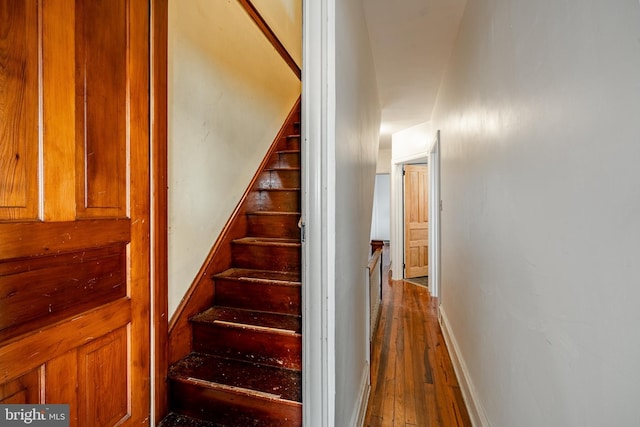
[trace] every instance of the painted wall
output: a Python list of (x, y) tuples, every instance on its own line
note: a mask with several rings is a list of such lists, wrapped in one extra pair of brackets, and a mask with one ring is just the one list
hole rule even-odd
[(169, 313), (173, 313), (242, 195), (300, 92), (300, 83), (237, 2), (194, 0), (187, 2), (171, 0), (169, 6)]
[(361, 0), (340, 0), (335, 2), (335, 163), (335, 282), (328, 286), (335, 286), (335, 426), (353, 426), (356, 420), (363, 392), (368, 382), (367, 346), (367, 317), (366, 272), (370, 250), (371, 220), (380, 124), (380, 110), (373, 67), (373, 63)]
[(385, 149), (380, 148), (378, 152), (377, 164), (376, 171), (377, 174), (389, 174), (391, 171), (391, 166), (392, 152), (391, 148)]
[(298, 66), (302, 66), (302, 0), (253, 0), (251, 1), (274, 32), (280, 41), (285, 47)]
[(442, 129), (442, 308), (479, 403), (481, 418), (493, 427), (582, 426), (640, 426), (640, 261), (640, 166), (640, 5), (638, 1), (567, 0), (562, 2), (518, 0), (477, 0), (468, 2), (449, 67), (431, 120), (435, 129)]
[(429, 122), (425, 122), (392, 134), (392, 163), (399, 163), (421, 157), (427, 157), (430, 148), (435, 138), (435, 132)]
[(381, 240), (390, 241), (390, 227), (391, 223), (390, 214), (391, 199), (390, 188), (390, 174), (377, 174), (375, 180), (375, 185), (373, 207), (371, 233), (371, 240)]

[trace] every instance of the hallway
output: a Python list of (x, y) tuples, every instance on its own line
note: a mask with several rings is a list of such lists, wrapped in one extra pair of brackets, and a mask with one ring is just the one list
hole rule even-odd
[(381, 314), (372, 349), (371, 393), (364, 425), (368, 427), (384, 427), (391, 426), (414, 427), (439, 426), (443, 427), (458, 426), (471, 426), (471, 424), (438, 322), (436, 300), (430, 297), (427, 288), (402, 281), (389, 280), (388, 248), (385, 244), (383, 260), (383, 298)]

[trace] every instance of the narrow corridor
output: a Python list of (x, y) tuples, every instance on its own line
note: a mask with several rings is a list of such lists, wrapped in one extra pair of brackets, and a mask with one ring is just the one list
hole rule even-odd
[(470, 421), (437, 318), (437, 300), (430, 297), (427, 288), (404, 281), (390, 281), (388, 246), (385, 245), (383, 259), (383, 298), (381, 314), (372, 349), (372, 371), (371, 376), (372, 388), (364, 426), (370, 427), (387, 427), (391, 426), (414, 427), (439, 426), (443, 427), (462, 426), (472, 426)]

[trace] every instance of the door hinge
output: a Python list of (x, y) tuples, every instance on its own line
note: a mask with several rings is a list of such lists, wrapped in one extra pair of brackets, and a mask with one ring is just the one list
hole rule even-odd
[(298, 227), (300, 228), (301, 234), (301, 242), (305, 242), (305, 233), (306, 229), (305, 224), (302, 220), (302, 217), (300, 217), (300, 219), (298, 223)]
[(443, 203), (441, 199), (439, 202), (439, 208), (442, 213), (443, 210)]

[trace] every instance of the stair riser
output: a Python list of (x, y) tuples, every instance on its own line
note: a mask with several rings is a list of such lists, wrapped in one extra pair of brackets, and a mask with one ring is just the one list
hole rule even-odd
[(238, 268), (242, 268), (288, 272), (296, 272), (300, 270), (300, 264), (301, 252), (299, 246), (265, 246), (233, 243), (232, 250), (233, 267)]
[(279, 313), (301, 315), (301, 290), (300, 286), (288, 285), (279, 285), (263, 283), (255, 283), (235, 280), (215, 279), (215, 303), (222, 306)]
[(253, 237), (279, 237), (300, 240), (300, 230), (298, 227), (299, 215), (248, 215), (248, 223), (249, 235)]
[(255, 191), (251, 192), (247, 199), (249, 211), (269, 211), (292, 212), (300, 212), (300, 190), (294, 190), (288, 191), (284, 190), (265, 190), (261, 191)]
[(297, 335), (287, 335), (270, 333), (266, 331), (260, 331), (237, 328), (215, 323), (193, 323), (193, 345), (194, 351), (224, 357), (243, 360), (280, 367), (301, 370), (301, 337)]
[(296, 134), (297, 135), (291, 135), (284, 137), (282, 142), (281, 147), (283, 147), (283, 150), (301, 150), (300, 136)]
[(267, 188), (274, 188), (278, 189), (285, 188), (300, 188), (300, 170), (272, 170), (263, 172), (259, 177), (257, 187), (262, 189)]
[(270, 160), (268, 168), (300, 168), (300, 152), (285, 152), (283, 153), (277, 153), (273, 154)]
[(172, 410), (178, 413), (230, 426), (260, 426), (277, 427), (302, 426), (302, 405), (286, 401), (279, 402), (265, 399), (258, 396), (248, 396), (231, 391), (207, 388), (202, 386), (176, 381), (170, 381), (170, 398)]

